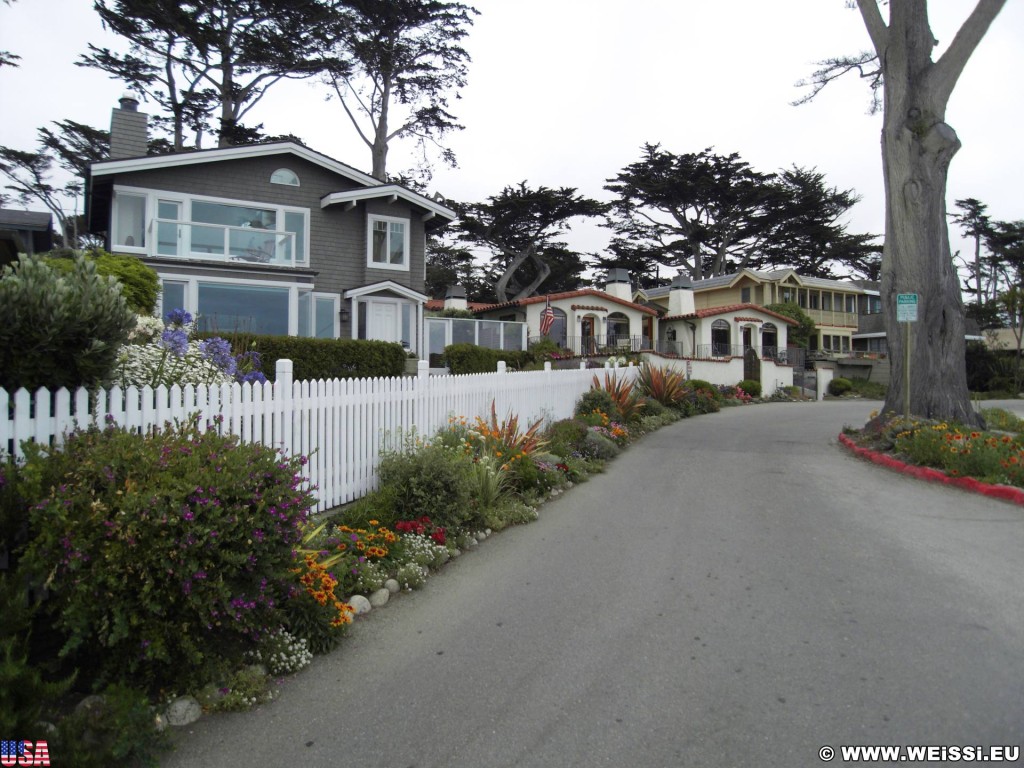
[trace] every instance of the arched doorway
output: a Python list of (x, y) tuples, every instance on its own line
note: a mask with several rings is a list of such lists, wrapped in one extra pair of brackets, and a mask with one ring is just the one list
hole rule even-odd
[(595, 323), (595, 317), (591, 315), (581, 318), (581, 353), (584, 355), (596, 354)]

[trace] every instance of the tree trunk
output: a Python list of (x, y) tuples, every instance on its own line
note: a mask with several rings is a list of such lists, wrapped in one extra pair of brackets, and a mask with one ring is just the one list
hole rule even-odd
[[(962, 68), (1002, 4), (1002, 0), (982, 0), (938, 63), (930, 60), (935, 41), (928, 23), (926, 0), (905, 0), (889, 3), (890, 21), (887, 28), (882, 21), (876, 0), (859, 0), (859, 5), (883, 67), (884, 95), (882, 150), (886, 198), (886, 229), (881, 274), (881, 291), (892, 377), (882, 413), (908, 411), (919, 417), (981, 424), (981, 419), (972, 406), (967, 385), (965, 355), (965, 324), (959, 282), (950, 252), (945, 201), (949, 162), (961, 146), (955, 132), (945, 121), (946, 104)], [(912, 323), (908, 372), (903, 325), (897, 322), (897, 294), (917, 294), (918, 320)], [(909, 407), (904, 398), (907, 373), (911, 378)]]

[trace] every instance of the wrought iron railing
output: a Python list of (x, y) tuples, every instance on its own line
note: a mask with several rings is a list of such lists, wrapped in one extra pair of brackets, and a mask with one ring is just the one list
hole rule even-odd
[(607, 336), (573, 336), (560, 338), (534, 336), (529, 339), (530, 345), (546, 338), (551, 338), (562, 347), (579, 356), (632, 354), (653, 349), (650, 338), (646, 336), (620, 335), (609, 335)]

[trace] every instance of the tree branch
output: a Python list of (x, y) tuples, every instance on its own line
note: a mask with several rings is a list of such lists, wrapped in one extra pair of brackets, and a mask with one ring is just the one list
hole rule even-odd
[(877, 0), (857, 0), (857, 4), (867, 30), (878, 57), (884, 58), (886, 49), (888, 45), (889, 30), (881, 14)]
[(940, 99), (938, 103), (946, 104), (963, 69), (992, 22), (1005, 4), (1006, 0), (979, 0), (977, 5), (959, 29), (950, 45), (926, 76), (933, 84)]

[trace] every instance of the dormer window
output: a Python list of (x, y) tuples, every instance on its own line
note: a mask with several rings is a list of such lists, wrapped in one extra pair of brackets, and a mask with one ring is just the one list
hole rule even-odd
[(300, 182), (296, 173), (289, 169), (285, 168), (281, 168), (274, 171), (271, 176), (270, 182), (274, 184), (279, 184), (293, 186), (300, 186)]

